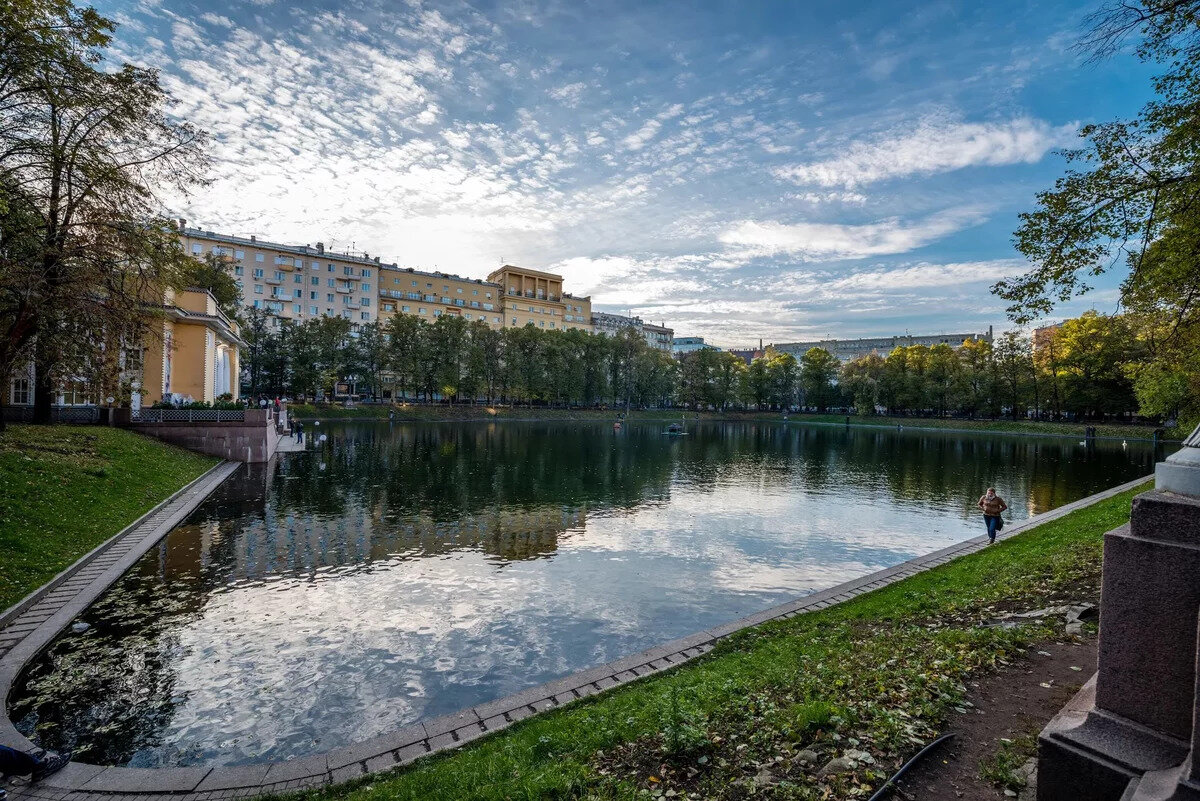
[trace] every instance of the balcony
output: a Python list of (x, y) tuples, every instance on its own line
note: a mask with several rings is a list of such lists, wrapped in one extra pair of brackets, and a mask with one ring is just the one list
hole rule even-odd
[(262, 279), (267, 283), (271, 284), (278, 285), (282, 283), (283, 279), (278, 277), (272, 276), (267, 276)]
[(351, 293), (355, 291), (355, 289), (352, 285), (339, 283), (336, 287), (336, 290), (338, 293), (347, 294)]

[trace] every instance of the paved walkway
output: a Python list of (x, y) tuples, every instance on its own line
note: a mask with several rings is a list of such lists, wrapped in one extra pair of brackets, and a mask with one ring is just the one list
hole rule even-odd
[[(717, 640), (758, 624), (824, 609), (987, 547), (987, 536), (980, 536), (834, 587), (570, 676), (453, 714), (418, 722), (374, 739), (318, 755), (281, 762), (234, 767), (193, 767), (153, 769), (99, 766), (73, 762), (61, 772), (35, 785), (16, 783), (9, 788), (14, 799), (45, 799), (49, 801), (156, 801), (169, 797), (175, 801), (215, 801), (295, 791), (343, 782), (404, 765), (430, 753), (457, 747), (534, 715), (677, 666), (712, 650)], [(221, 465), (113, 540), (111, 547), (83, 558), (64, 581), (48, 585), (33, 605), (1, 622), (0, 696), (5, 698), (18, 671), (147, 550), (189, 513), (235, 467)], [(1144, 477), (1035, 517), (1002, 533), (1001, 540), (1135, 487), (1150, 479)], [(0, 743), (26, 749), (31, 747), (6, 718), (0, 719)], [(112, 550), (125, 544), (130, 543), (117, 556)]]

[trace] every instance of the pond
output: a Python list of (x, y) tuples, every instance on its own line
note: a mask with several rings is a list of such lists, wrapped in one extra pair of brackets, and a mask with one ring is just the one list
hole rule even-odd
[(1017, 521), (1151, 472), (1157, 456), (1148, 444), (1068, 439), (770, 423), (714, 423), (689, 426), (686, 436), (665, 436), (663, 424), (533, 423), (439, 424), (335, 423), (319, 427), (329, 438), (316, 450), (241, 469), (76, 620), (27, 670), (10, 699), (10, 717), (44, 747), (72, 749), (78, 761), (135, 766), (242, 764), (318, 753), (492, 699), (731, 620), (983, 533), (975, 502), (985, 487), (995, 484)]

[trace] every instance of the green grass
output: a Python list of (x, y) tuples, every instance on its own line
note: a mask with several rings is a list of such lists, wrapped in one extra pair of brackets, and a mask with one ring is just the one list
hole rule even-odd
[(980, 767), (980, 777), (1002, 790), (1011, 790), (1017, 792), (1024, 788), (1026, 782), (1018, 771), (1029, 759), (1036, 757), (1037, 745), (1037, 732), (1027, 732), (1014, 739), (1002, 741), (998, 750), (983, 761)]
[[(396, 422), (438, 421), (519, 420), (591, 420), (614, 421), (619, 410), (567, 409), (518, 406), (489, 406), (481, 404), (438, 405), (416, 404), (386, 405), (362, 405), (350, 408), (334, 405), (289, 405), (289, 413), (302, 419), (339, 420), (385, 420), (389, 411), (394, 411)], [(1082, 437), (1087, 425), (1083, 424), (1036, 421), (981, 420), (917, 417), (861, 416), (851, 415), (852, 425), (972, 430)], [(1099, 436), (1135, 440), (1153, 438), (1154, 425), (1093, 424)], [(700, 413), (701, 420), (753, 421), (757, 420), (782, 421), (780, 412), (731, 412), (724, 413)], [(689, 420), (696, 419), (697, 413), (674, 410), (633, 410), (628, 415), (629, 420), (662, 421), (677, 421), (685, 414)], [(846, 415), (793, 414), (788, 417), (791, 423), (845, 424)], [(1180, 431), (1167, 431), (1169, 439), (1181, 439)]]
[[(365, 801), (379, 799), (624, 799), (668, 797), (810, 799), (865, 797), (913, 752), (965, 712), (966, 680), (1012, 661), (1032, 645), (1053, 636), (1064, 637), (1061, 621), (1032, 622), (1010, 629), (987, 625), (1006, 610), (1026, 610), (1057, 602), (1094, 599), (1098, 594), (1103, 533), (1127, 522), (1133, 492), (1127, 492), (1021, 534), (995, 546), (830, 609), (762, 626), (725, 640), (711, 653), (678, 669), (522, 722), (452, 753), (425, 758), (393, 775), (324, 791), (323, 795)], [(818, 777), (817, 768), (848, 753), (859, 757), (847, 772)]]
[(123, 430), (102, 427), (10, 425), (0, 436), (0, 609), (7, 608), (215, 464), (216, 460)]

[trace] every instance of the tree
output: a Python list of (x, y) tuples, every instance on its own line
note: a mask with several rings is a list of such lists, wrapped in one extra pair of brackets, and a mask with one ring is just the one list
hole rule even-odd
[(876, 407), (880, 401), (879, 387), (885, 368), (885, 360), (874, 352), (853, 359), (842, 366), (840, 373), (840, 385), (849, 397), (859, 415), (870, 415), (876, 413)]
[(944, 342), (930, 348), (928, 361), (927, 384), (930, 397), (934, 404), (935, 411), (939, 417), (945, 416), (955, 402), (962, 388), (962, 363), (954, 349)]
[(982, 339), (971, 339), (964, 342), (959, 352), (962, 368), (962, 377), (964, 397), (963, 410), (972, 418), (981, 413), (990, 411), (993, 405), (994, 388), (993, 347), (990, 341)]
[(800, 359), (799, 382), (804, 392), (804, 405), (809, 406), (816, 406), (823, 414), (836, 397), (835, 384), (838, 376), (839, 362), (830, 352), (822, 348), (815, 347), (808, 350)]
[(389, 348), (386, 362), (400, 389), (401, 397), (406, 397), (410, 387), (415, 395), (421, 387), (420, 374), (421, 354), (428, 350), (426, 342), (426, 323), (418, 317), (405, 314), (399, 314), (392, 317), (386, 324), (386, 337)]
[(1136, 402), (1127, 367), (1142, 355), (1136, 337), (1128, 320), (1118, 316), (1108, 316), (1089, 311), (1079, 317), (1062, 323), (1054, 333), (1054, 344), (1060, 354), (1065, 407), (1079, 417), (1101, 417), (1106, 414), (1121, 413), (1135, 407)]
[[(1150, 387), (1180, 386), (1164, 378), (1197, 362), (1189, 356), (1200, 317), (1196, 303), (1200, 286), (1200, 121), (1200, 0), (1141, 0), (1109, 3), (1091, 17), (1092, 27), (1079, 46), (1098, 59), (1117, 53), (1127, 38), (1140, 33), (1136, 57), (1164, 68), (1154, 81), (1156, 96), (1134, 119), (1085, 126), (1080, 132), (1085, 144), (1067, 153), (1068, 169), (1051, 190), (1038, 193), (1036, 209), (1021, 216), (1022, 224), (1015, 235), (1017, 248), (1031, 261), (1032, 269), (1022, 276), (997, 283), (992, 290), (1009, 302), (1009, 317), (1022, 324), (1049, 313), (1056, 304), (1090, 291), (1090, 279), (1122, 266), (1129, 271), (1121, 285), (1121, 302), (1133, 311), (1148, 352), (1133, 366), (1134, 382), (1145, 388), (1147, 400), (1160, 395)], [(1200, 396), (1180, 403), (1193, 424), (1200, 416)], [(1150, 370), (1144, 382), (1137, 379), (1139, 370)], [(1194, 375), (1184, 383), (1200, 383)]]
[(383, 385), (383, 377), (387, 368), (390, 352), (390, 347), (381, 323), (377, 321), (362, 326), (353, 342), (347, 372), (362, 376), (370, 388), (372, 399), (377, 399), (382, 395)]
[(1004, 333), (994, 349), (996, 369), (1005, 403), (1009, 409), (1011, 417), (1015, 422), (1021, 413), (1034, 377), (1034, 369), (1031, 343), (1028, 337), (1016, 331), (1009, 331)]
[(64, 362), (97, 342), (113, 343), (133, 335), (147, 313), (143, 301), (159, 302), (166, 286), (178, 286), (187, 261), (172, 223), (158, 216), (157, 191), (165, 186), (183, 193), (200, 184), (207, 165), (200, 131), (167, 115), (170, 98), (153, 71), (127, 65), (100, 70), (102, 49), (108, 45), (113, 24), (89, 9), (82, 11), (64, 0), (27, 0), (7, 4), (0, 18), (0, 182), (0, 229), (23, 244), (0, 267), (0, 378), (7, 380), (17, 357), (32, 345), (35, 371), (35, 421), (48, 423), (55, 381), (62, 377)]

